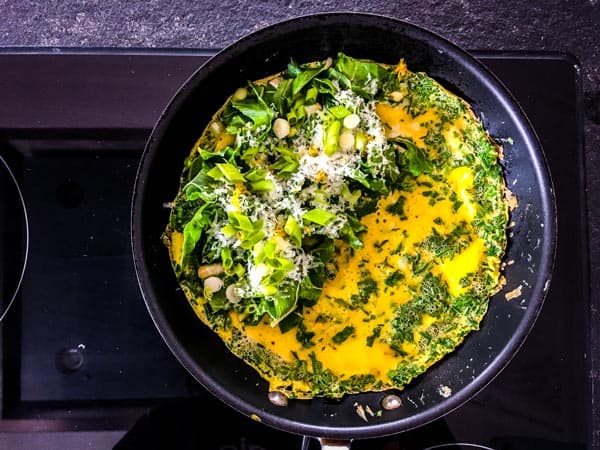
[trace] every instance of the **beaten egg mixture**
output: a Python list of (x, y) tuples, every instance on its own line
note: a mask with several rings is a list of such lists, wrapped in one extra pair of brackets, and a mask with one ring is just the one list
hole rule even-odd
[(233, 353), (257, 370), (273, 390), (292, 398), (339, 397), (349, 393), (402, 388), (458, 346), (468, 334), (478, 329), (491, 296), (502, 284), (501, 265), (506, 243), (506, 226), (509, 212), (499, 160), (501, 148), (491, 139), (467, 104), (425, 74), (411, 72), (402, 61), (396, 67), (339, 55), (334, 59), (302, 65), (291, 63), (287, 71), (254, 82), (232, 94), (191, 151), (164, 236), (178, 280), (200, 320), (213, 329)]

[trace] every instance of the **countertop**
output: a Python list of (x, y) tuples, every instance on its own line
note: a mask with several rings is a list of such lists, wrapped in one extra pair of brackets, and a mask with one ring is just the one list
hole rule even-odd
[[(341, 0), (326, 0), (234, 1), (230, 0), (197, 2), (156, 0), (144, 1), (91, 0), (37, 1), (0, 0), (0, 47), (73, 47), (96, 48), (114, 47), (131, 48), (181, 48), (214, 50), (222, 48), (248, 33), (285, 19), (312, 13), (330, 11), (362, 11), (391, 16), (422, 26), (443, 36), (463, 48), (473, 50), (544, 50), (570, 53), (578, 60), (581, 67), (586, 111), (584, 125), (585, 154), (588, 215), (592, 312), (591, 324), (600, 324), (600, 178), (600, 2), (596, 0), (539, 0), (531, 2), (468, 0), (435, 0), (394, 2), (379, 0), (356, 2)], [(80, 435), (63, 437), (63, 445), (69, 440), (81, 448), (104, 448), (119, 435), (108, 433), (90, 438)], [(600, 327), (596, 326), (592, 335), (592, 349), (600, 349)], [(28, 448), (27, 439), (13, 441), (11, 448)], [(598, 387), (600, 381), (600, 370), (593, 368), (590, 374)], [(596, 442), (600, 442), (600, 427), (596, 418)], [(34, 438), (40, 442), (48, 442), (49, 437), (39, 435)], [(0, 447), (9, 442), (0, 437)]]

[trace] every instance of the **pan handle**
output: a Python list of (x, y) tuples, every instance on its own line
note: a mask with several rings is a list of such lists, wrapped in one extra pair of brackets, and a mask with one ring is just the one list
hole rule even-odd
[(350, 450), (351, 446), (351, 440), (338, 440), (322, 438), (318, 438), (321, 445), (321, 450)]

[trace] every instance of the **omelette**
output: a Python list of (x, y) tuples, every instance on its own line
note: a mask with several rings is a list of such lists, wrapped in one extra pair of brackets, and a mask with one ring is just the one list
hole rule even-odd
[(354, 393), (403, 388), (460, 345), (467, 335), (479, 329), (492, 295), (503, 285), (502, 266), (510, 207), (501, 165), (502, 149), (490, 136), (469, 105), (425, 73), (410, 71), (403, 60), (392, 66), (339, 53), (327, 59), (300, 64), (293, 60), (281, 72), (250, 82), (232, 92), (199, 135), (183, 166), (179, 189), (170, 206), (170, 216), (163, 235), (176, 278), (197, 317), (223, 341), (227, 349), (250, 366), (269, 384), (269, 390), (293, 399), (337, 398)]

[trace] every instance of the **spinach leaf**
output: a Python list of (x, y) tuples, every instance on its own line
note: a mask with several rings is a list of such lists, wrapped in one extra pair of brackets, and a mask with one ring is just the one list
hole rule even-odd
[(289, 79), (282, 79), (273, 94), (273, 104), (282, 116), (286, 111), (289, 105), (290, 99), (290, 93), (292, 88), (292, 84), (293, 80)]
[(335, 248), (333, 239), (324, 236), (318, 237), (320, 236), (304, 236), (303, 243), (303, 247), (306, 252), (308, 252), (324, 264), (326, 264), (332, 259), (335, 252)]
[(415, 177), (416, 177), (422, 174), (430, 174), (433, 170), (433, 165), (423, 150), (417, 147), (411, 140), (403, 138), (394, 138), (393, 141), (402, 145), (407, 150), (399, 154), (400, 163), (402, 167)]
[(256, 101), (252, 101), (236, 102), (235, 101), (231, 104), (237, 109), (245, 116), (252, 120), (255, 127), (262, 126), (262, 125), (269, 126), (274, 116), (272, 112), (269, 107), (264, 107), (261, 103)]
[(190, 255), (195, 248), (200, 238), (205, 227), (210, 223), (211, 219), (210, 211), (206, 211), (211, 204), (207, 203), (199, 207), (189, 222), (184, 227), (183, 232), (182, 259), (183, 259)]
[(320, 297), (322, 292), (322, 288), (314, 284), (312, 278), (309, 276), (305, 276), (300, 283), (299, 298), (303, 300), (305, 305), (314, 305)]
[(366, 227), (357, 219), (351, 216), (348, 216), (348, 221), (344, 225), (340, 231), (340, 236), (350, 247), (354, 249), (358, 249), (363, 247), (363, 243), (359, 236), (362, 233), (366, 231)]
[(271, 323), (272, 327), (276, 325), (294, 310), (296, 306), (298, 297), (298, 286), (295, 284), (287, 284), (278, 291), (276, 296), (269, 296), (262, 299), (261, 302), (265, 312), (272, 318)]
[(232, 101), (231, 105), (245, 116), (252, 120), (255, 128), (262, 126), (265, 126), (267, 130), (270, 129), (272, 120), (275, 118), (275, 112), (268, 106), (255, 86), (250, 82), (250, 87), (253, 95), (242, 101)]
[(381, 85), (385, 77), (385, 70), (377, 63), (356, 59), (339, 52), (334, 67), (349, 80), (351, 89), (369, 98), (373, 98)]
[(213, 180), (213, 178), (207, 175), (204, 171), (200, 171), (196, 176), (185, 185), (183, 189), (184, 195), (187, 201), (191, 201), (201, 199), (207, 202), (213, 201), (216, 197), (210, 185)]
[(318, 67), (312, 68), (302, 68), (293, 62), (288, 65), (288, 73), (294, 77), (292, 85), (292, 96), (294, 96), (300, 92), (310, 81), (326, 69), (329, 65), (331, 61), (323, 61)]

